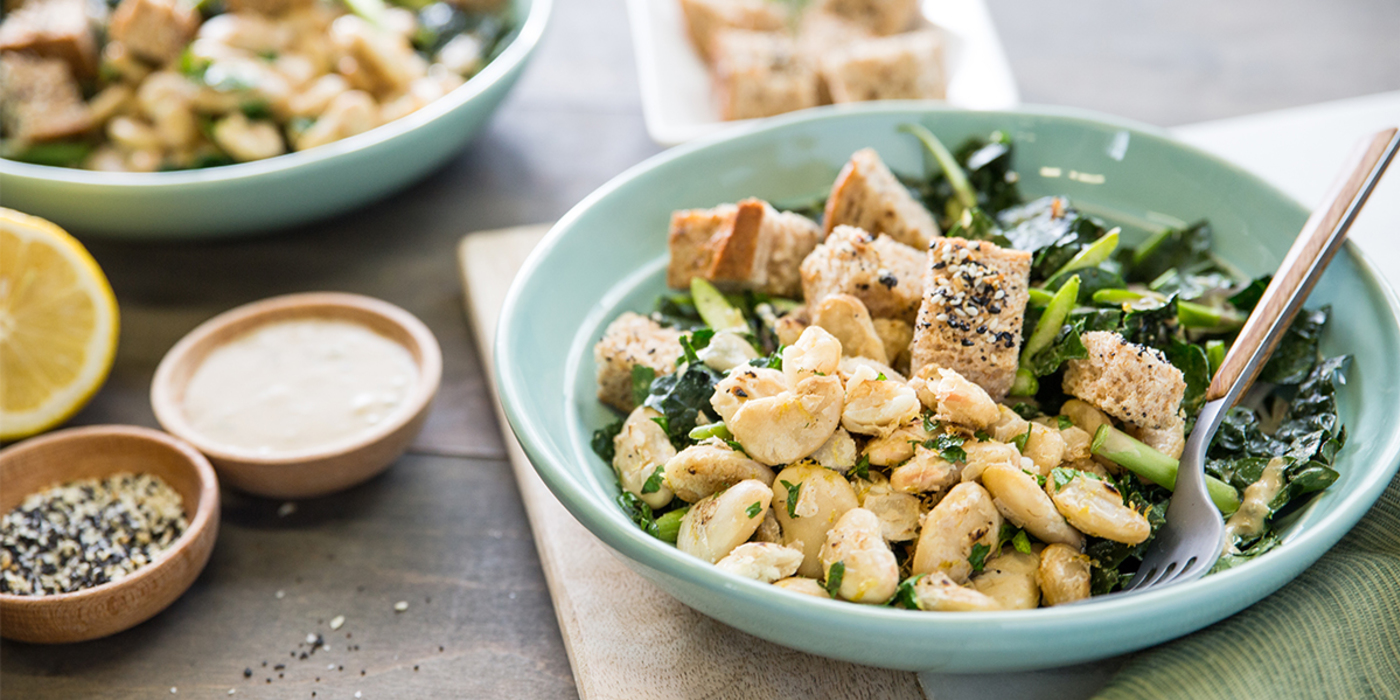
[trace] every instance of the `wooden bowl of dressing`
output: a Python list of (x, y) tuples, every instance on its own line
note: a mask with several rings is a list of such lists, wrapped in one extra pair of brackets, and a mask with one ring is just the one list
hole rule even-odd
[(238, 307), (204, 322), (179, 341), (162, 359), (152, 383), (151, 398), (156, 418), (167, 431), (187, 441), (207, 455), (225, 484), (249, 493), (272, 498), (308, 498), (342, 490), (375, 476), (398, 458), (421, 429), (441, 379), (441, 351), (431, 331), (412, 314), (387, 302), (356, 294), (319, 292), (279, 296)]
[(68, 429), (25, 440), (0, 451), (0, 513), (9, 513), (30, 495), (72, 481), (105, 477), (124, 472), (155, 475), (180, 495), (186, 523), (184, 532), (148, 563), (114, 581), (72, 592), (33, 596), (0, 593), (0, 635), (13, 640), (35, 643), (64, 643), (91, 640), (123, 631), (145, 621), (167, 607), (189, 588), (207, 563), (218, 532), (220, 507), (218, 479), (206, 458), (191, 446), (159, 431), (133, 426), (110, 425)]

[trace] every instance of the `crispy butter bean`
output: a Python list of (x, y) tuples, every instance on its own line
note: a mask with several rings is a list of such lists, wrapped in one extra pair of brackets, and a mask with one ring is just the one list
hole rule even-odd
[(844, 355), (867, 357), (883, 364), (889, 364), (884, 345), (863, 302), (853, 296), (845, 294), (835, 294), (827, 297), (811, 309), (813, 324), (826, 330), (838, 340)]
[(743, 577), (754, 579), (767, 584), (792, 576), (802, 561), (803, 556), (800, 551), (778, 544), (762, 542), (749, 542), (739, 546), (716, 563), (716, 567)]
[(676, 456), (676, 452), (664, 430), (652, 418), (662, 415), (655, 410), (647, 407), (638, 407), (631, 412), (618, 435), (614, 439), (614, 455), (613, 466), (624, 489), (637, 496), (653, 508), (663, 507), (671, 501), (673, 493), (664, 479), (657, 492), (642, 493), (646, 482), (657, 469)]
[(815, 597), (830, 599), (830, 595), (816, 579), (798, 576), (775, 581), (773, 585), (792, 592)]
[(686, 448), (665, 462), (664, 478), (667, 485), (680, 499), (692, 503), (741, 481), (752, 479), (762, 481), (766, 486), (773, 484), (774, 474), (770, 468), (759, 463), (734, 450), (718, 438), (710, 438), (701, 443)]
[(911, 458), (915, 453), (913, 443), (926, 441), (933, 436), (924, 430), (922, 418), (916, 418), (903, 424), (892, 433), (884, 437), (874, 437), (867, 442), (864, 448), (864, 453), (869, 459), (872, 465), (887, 466), (898, 464)]
[(914, 455), (908, 461), (892, 469), (890, 477), (890, 487), (896, 491), (908, 494), (915, 494), (941, 491), (950, 487), (958, 482), (962, 471), (961, 467), (942, 458), (939, 453), (918, 444), (914, 449)]
[(925, 518), (912, 563), (912, 571), (917, 574), (940, 572), (945, 574), (956, 583), (966, 582), (973, 568), (968, 560), (974, 545), (981, 544), (989, 550), (996, 546), (1003, 519), (985, 488), (974, 482), (963, 482), (954, 487), (933, 509)]
[(944, 572), (936, 571), (927, 574), (918, 579), (914, 585), (915, 601), (920, 610), (947, 612), (988, 611), (1000, 609), (996, 600), (979, 591), (961, 586)]
[(1003, 405), (998, 405), (998, 419), (986, 429), (995, 441), (1006, 443), (1011, 443), (1021, 436), (1026, 434), (1029, 429), (1029, 423), (1012, 409)]
[(842, 348), (839, 340), (825, 330), (817, 326), (809, 326), (802, 333), (797, 342), (783, 349), (783, 372), (787, 379), (788, 385), (794, 387), (801, 381), (811, 376), (829, 376), (835, 374), (839, 368), (842, 355)]
[(809, 376), (798, 383), (794, 389), (773, 396), (747, 401), (726, 422), (727, 427), (752, 458), (768, 466), (795, 462), (813, 453), (828, 440), (840, 424), (843, 402), (843, 393), (840, 380), (834, 376)]
[[(694, 504), (682, 519), (678, 533), (677, 548), (686, 553), (711, 563), (717, 562), (751, 537), (763, 521), (764, 511), (768, 508), (773, 495), (773, 491), (761, 481), (750, 480), (739, 483), (720, 493), (709, 496)], [(756, 513), (750, 514), (754, 503), (759, 506)]]
[(1081, 534), (1070, 525), (1057, 509), (1053, 501), (1039, 485), (1035, 477), (1020, 469), (1001, 465), (993, 465), (984, 470), (981, 476), (982, 484), (992, 496), (994, 505), (1007, 520), (1045, 542), (1059, 542), (1079, 548), (1083, 542)]
[(841, 415), (841, 425), (850, 432), (866, 435), (887, 435), (895, 431), (900, 425), (917, 417), (920, 411), (920, 404), (913, 390), (906, 385), (887, 376), (883, 380), (874, 369), (867, 366), (857, 368), (845, 385), (844, 405)]
[(1081, 553), (1077, 549), (1061, 544), (1051, 544), (1041, 552), (1037, 575), (1044, 605), (1052, 606), (1084, 599), (1089, 597), (1091, 568), (1089, 557)]
[(1049, 427), (1040, 423), (1031, 423), (1029, 427), (1030, 433), (1021, 454), (1031, 459), (1035, 464), (1041, 475), (1046, 475), (1063, 461), (1066, 445), (1058, 429)]
[(1069, 482), (1062, 485), (1056, 483), (1052, 474), (1047, 484), (1057, 509), (1073, 527), (1086, 534), (1128, 544), (1137, 544), (1145, 541), (1151, 533), (1150, 525), (1144, 515), (1124, 504), (1122, 495), (1108, 482), (1077, 472)]
[(1000, 554), (986, 561), (983, 571), (973, 576), (971, 582), (971, 587), (993, 599), (1000, 609), (1012, 610), (1019, 609), (1033, 609), (1039, 606), (1041, 595), (1037, 579), (1038, 570), (1040, 565), (1039, 558), (1035, 553), (1028, 554), (1017, 551), (1009, 545), (1004, 547)]
[[(784, 544), (801, 549), (805, 556), (799, 572), (802, 576), (818, 577), (823, 571), (819, 555), (829, 530), (844, 513), (859, 506), (858, 500), (849, 482), (838, 473), (809, 463), (789, 466), (778, 474), (773, 486), (774, 511), (782, 530)], [(791, 513), (788, 508), (788, 483), (798, 490)]]
[(894, 555), (887, 545), (882, 535), (880, 518), (865, 508), (854, 508), (843, 514), (828, 532), (826, 540), (820, 551), (823, 574), (830, 586), (832, 568), (840, 562), (843, 571), (837, 595), (846, 600), (857, 603), (882, 604), (894, 594), (899, 582), (899, 568)]

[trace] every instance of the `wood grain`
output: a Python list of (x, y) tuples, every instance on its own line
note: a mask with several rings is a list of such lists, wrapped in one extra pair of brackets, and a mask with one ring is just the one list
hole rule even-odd
[(68, 643), (100, 638), (126, 630), (154, 616), (181, 596), (191, 586), (208, 561), (219, 529), (220, 505), (218, 481), (208, 461), (190, 446), (157, 431), (131, 426), (93, 426), (55, 432), (0, 451), (0, 513), (9, 512), (31, 494), (69, 481), (104, 477), (123, 472), (157, 475), (181, 496), (188, 525), (186, 531), (153, 561), (122, 579), (76, 592), (39, 596), (0, 594), (0, 633), (6, 638), (35, 643)]
[(1287, 327), (1332, 258), (1340, 248), (1346, 235), (1332, 236), (1396, 135), (1396, 127), (1379, 131), (1363, 141), (1349, 158), (1338, 180), (1309, 218), (1234, 342), (1207, 390), (1206, 399), (1210, 401), (1222, 398), (1238, 383), (1242, 383), (1240, 394), (1252, 383), (1264, 365), (1264, 361), (1250, 364), (1260, 351), (1267, 358), (1282, 337), (1283, 332), (1271, 333), (1277, 326)]
[[(505, 440), (542, 562), (580, 696), (586, 700), (621, 698), (715, 699), (782, 698), (877, 698), (893, 700), (923, 698), (915, 674), (856, 665), (815, 656), (776, 645), (730, 628), (688, 608), (628, 568), (567, 512), (540, 479), (507, 427)], [(459, 251), (467, 305), (488, 377), (493, 377), (491, 351), (499, 311), (507, 289), (521, 263), (543, 235), (545, 227), (535, 226), (472, 234), (463, 239)], [(498, 402), (496, 408), (502, 426), (507, 426)]]

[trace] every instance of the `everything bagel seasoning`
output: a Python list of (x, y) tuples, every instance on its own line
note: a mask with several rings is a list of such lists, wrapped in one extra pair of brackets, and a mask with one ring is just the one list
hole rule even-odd
[(21, 505), (5, 515), (0, 525), (0, 593), (36, 596), (72, 592), (116, 581), (149, 563), (176, 540), (187, 527), (181, 496), (160, 478), (146, 474), (119, 473), (104, 479), (88, 479), (71, 482), (28, 496)]

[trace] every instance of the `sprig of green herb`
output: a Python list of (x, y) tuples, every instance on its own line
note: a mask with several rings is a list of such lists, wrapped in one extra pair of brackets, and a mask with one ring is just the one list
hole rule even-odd
[(978, 542), (973, 545), (968, 557), (968, 561), (974, 572), (980, 572), (984, 569), (986, 559), (991, 550), (990, 546), (984, 543)]
[(758, 516), (762, 512), (763, 508), (761, 502), (756, 501), (746, 508), (746, 513), (748, 518), (752, 519)]
[(641, 489), (641, 494), (648, 494), (658, 492), (664, 483), (664, 465), (658, 465), (652, 473), (644, 483)]
[(790, 517), (795, 519), (799, 517), (796, 511), (800, 491), (802, 483), (794, 484), (786, 480), (779, 480), (787, 491), (786, 503), (787, 511)]
[(845, 569), (844, 561), (837, 561), (830, 566), (827, 573), (827, 579), (825, 584), (825, 588), (830, 596), (836, 598), (839, 591), (844, 577)]

